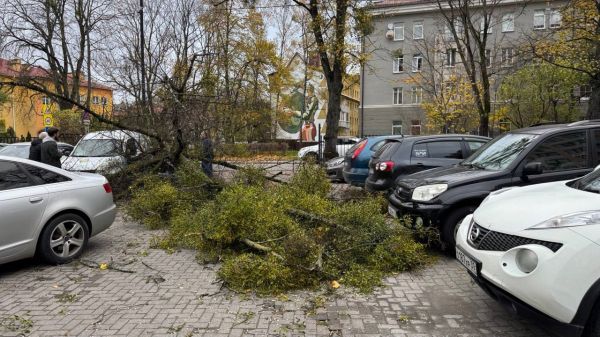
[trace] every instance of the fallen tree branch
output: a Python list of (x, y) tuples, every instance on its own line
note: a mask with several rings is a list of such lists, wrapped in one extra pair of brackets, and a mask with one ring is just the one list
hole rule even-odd
[[(239, 170), (245, 168), (225, 161), (218, 160), (215, 160), (211, 163), (218, 165), (236, 170)], [(287, 182), (274, 178), (275, 177), (264, 176), (267, 180), (278, 183), (283, 184), (287, 184)]]
[(271, 254), (281, 260), (284, 260), (283, 256), (273, 251), (272, 248), (265, 246), (253, 241), (246, 238), (242, 239), (241, 238), (241, 242), (254, 249), (262, 252)]
[(339, 224), (331, 220), (318, 215), (307, 212), (302, 210), (294, 209), (290, 209), (286, 212), (292, 216), (306, 220), (312, 222), (316, 222), (324, 224), (334, 228), (339, 228), (349, 232), (352, 231), (347, 227)]

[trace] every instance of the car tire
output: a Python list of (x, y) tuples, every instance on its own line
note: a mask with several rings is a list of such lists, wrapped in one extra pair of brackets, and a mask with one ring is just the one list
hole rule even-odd
[(42, 259), (51, 264), (62, 264), (67, 263), (79, 257), (82, 253), (87, 245), (89, 237), (89, 230), (87, 222), (80, 215), (70, 214), (63, 214), (51, 220), (44, 228), (41, 234), (38, 248), (39, 255)]
[(442, 246), (444, 250), (448, 252), (448, 254), (452, 255), (455, 253), (454, 249), (456, 244), (455, 237), (458, 226), (464, 219), (468, 215), (472, 213), (476, 208), (476, 206), (465, 206), (454, 210), (450, 212), (442, 223), (441, 234)]
[(600, 301), (594, 305), (594, 306), (591, 312), (584, 330), (582, 337), (600, 337)]

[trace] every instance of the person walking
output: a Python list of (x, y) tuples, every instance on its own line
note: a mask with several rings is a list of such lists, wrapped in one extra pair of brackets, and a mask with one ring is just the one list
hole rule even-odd
[(203, 172), (209, 177), (213, 177), (213, 169), (214, 149), (212, 140), (209, 138), (207, 133), (204, 133), (202, 139), (202, 157), (201, 164)]
[(41, 162), (41, 147), (43, 139), (48, 135), (45, 131), (40, 130), (40, 132), (38, 132), (38, 137), (32, 140), (30, 146), (28, 159), (34, 161)]
[(61, 153), (59, 152), (57, 142), (59, 138), (59, 129), (52, 127), (47, 129), (47, 136), (42, 140), (41, 151), (41, 161), (42, 163), (61, 168)]

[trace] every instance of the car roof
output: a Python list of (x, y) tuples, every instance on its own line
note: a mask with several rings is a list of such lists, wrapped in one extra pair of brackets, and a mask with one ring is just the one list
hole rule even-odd
[(0, 155), (0, 160), (10, 161), (15, 162), (31, 165), (41, 167), (48, 170), (53, 171), (62, 175), (68, 176), (68, 177), (72, 178), (77, 176), (70, 172), (56, 167), (39, 162), (23, 158), (17, 157), (6, 156)]
[(89, 133), (84, 136), (82, 140), (95, 139), (117, 139), (124, 140), (128, 138), (139, 138), (143, 135), (137, 132), (125, 130), (105, 130), (103, 131), (98, 131)]
[(491, 140), (491, 138), (483, 136), (464, 134), (440, 134), (436, 135), (429, 135), (415, 136), (405, 137), (404, 139), (408, 140), (409, 141), (414, 141), (414, 142), (422, 140), (437, 139), (460, 138), (467, 138), (476, 139), (487, 140), (485, 141)]
[(555, 132), (568, 130), (572, 130), (585, 129), (596, 127), (600, 127), (600, 121), (596, 120), (586, 120), (567, 124), (547, 124), (518, 129), (509, 131), (512, 133), (525, 133), (538, 135)]

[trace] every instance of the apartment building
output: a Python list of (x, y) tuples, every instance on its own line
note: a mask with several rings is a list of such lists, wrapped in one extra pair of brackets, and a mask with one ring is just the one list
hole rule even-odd
[[(425, 114), (422, 105), (427, 99), (431, 90), (439, 90), (439, 84), (448, 78), (464, 72), (447, 19), (443, 16), (436, 1), (420, 0), (384, 0), (372, 2), (373, 32), (365, 38), (364, 47), (369, 56), (362, 73), (361, 83), (364, 87), (361, 130), (364, 135), (400, 134), (413, 135), (440, 130), (426, 130)], [(492, 87), (494, 98), (502, 77), (514, 71), (520, 65), (529, 61), (522, 48), (532, 37), (550, 34), (562, 24), (560, 10), (568, 1), (499, 0), (489, 15), (488, 39), (485, 52), (487, 57), (486, 65), (493, 76)], [(484, 24), (475, 6), (471, 22)], [(424, 82), (434, 84), (424, 88)], [(464, 28), (454, 26), (458, 31)]]

